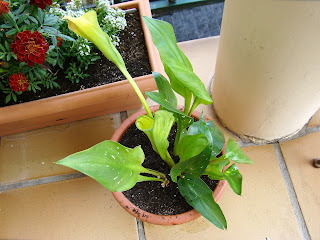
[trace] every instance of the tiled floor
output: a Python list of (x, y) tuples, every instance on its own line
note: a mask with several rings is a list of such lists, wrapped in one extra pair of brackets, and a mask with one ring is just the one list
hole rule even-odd
[[(249, 157), (254, 161), (255, 165), (239, 165), (240, 170), (244, 177), (242, 196), (236, 196), (228, 186), (219, 202), (228, 222), (228, 231), (219, 230), (202, 217), (192, 222), (177, 226), (161, 226), (144, 224), (142, 229), (140, 223), (122, 209), (113, 198), (110, 192), (91, 179), (54, 163), (68, 154), (84, 149), (110, 137), (121, 122), (120, 113), (95, 118), (27, 132), (3, 137), (1, 138), (0, 159), (0, 239), (62, 239), (70, 239), (151, 240), (165, 239), (170, 240), (187, 240), (236, 239), (245, 240), (320, 239), (320, 189), (319, 185), (320, 171), (312, 166), (312, 158), (320, 158), (320, 110), (316, 113), (302, 133), (299, 138), (277, 144), (260, 146), (242, 141), (223, 128), (216, 119), (211, 106), (201, 107), (197, 110), (202, 110), (219, 126), (226, 136), (237, 140)], [(208, 89), (213, 78), (219, 40), (218, 36), (184, 42), (178, 44), (189, 58), (197, 74)], [(128, 116), (137, 110), (127, 112)], [(194, 14), (200, 14), (197, 9)], [(183, 36), (177, 38), (180, 42)], [(214, 19), (219, 23), (220, 19)], [(152, 101), (146, 100), (152, 105)]]
[[(314, 132), (293, 140), (279, 144), (259, 146), (240, 142), (244, 150), (255, 164), (251, 166), (239, 166), (244, 178), (242, 196), (236, 196), (228, 186), (219, 202), (228, 222), (228, 230), (224, 231), (217, 229), (202, 217), (192, 222), (177, 226), (158, 226), (144, 223), (144, 231), (139, 234), (136, 220), (122, 209), (118, 205), (110, 193), (94, 181), (67, 168), (59, 167), (53, 163), (69, 153), (81, 150), (110, 137), (121, 121), (120, 113), (7, 136), (1, 138), (0, 167), (0, 239), (141, 239), (153, 240), (162, 239), (174, 240), (179, 239), (271, 239), (320, 239), (320, 206), (319, 169), (313, 168), (311, 162), (313, 158), (320, 156), (318, 144), (320, 139), (319, 114), (318, 112), (310, 122), (309, 128)], [(179, 43), (180, 47), (190, 59), (196, 72), (209, 88), (214, 72), (219, 36), (202, 39)], [(219, 125), (210, 106), (201, 108), (205, 114), (209, 115), (229, 137), (235, 137)]]

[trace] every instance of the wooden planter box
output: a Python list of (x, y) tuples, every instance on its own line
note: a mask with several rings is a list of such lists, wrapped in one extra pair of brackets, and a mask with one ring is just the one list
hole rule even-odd
[[(25, 103), (0, 108), (0, 136), (2, 136), (25, 131), (59, 124), (93, 117), (101, 115), (113, 113), (141, 107), (139, 99), (127, 79), (122, 81), (101, 86), (61, 95)], [(142, 15), (152, 17), (148, 0), (136, 0), (129, 2), (114, 5), (120, 8), (125, 9), (135, 8), (139, 10), (151, 67), (152, 71), (158, 71), (162, 72), (163, 68), (157, 51), (152, 42), (151, 36), (146, 26), (142, 21)], [(137, 84), (143, 93), (146, 91), (156, 90), (156, 85), (153, 76), (152, 74), (134, 78)]]

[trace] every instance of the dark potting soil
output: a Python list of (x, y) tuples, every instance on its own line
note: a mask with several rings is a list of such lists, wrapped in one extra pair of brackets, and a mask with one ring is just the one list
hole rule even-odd
[[(110, 61), (103, 56), (99, 50), (98, 53), (101, 58), (89, 66), (87, 72), (90, 76), (85, 79), (81, 79), (78, 84), (73, 84), (70, 80), (65, 78), (63, 69), (58, 71), (57, 76), (58, 76), (56, 81), (62, 88), (46, 89), (42, 86), (42, 90), (35, 93), (30, 91), (17, 96), (19, 101), (5, 104), (6, 95), (2, 92), (0, 92), (0, 107), (21, 103), (58, 95), (98, 86), (119, 81), (126, 79), (125, 78), (118, 68)], [(130, 13), (126, 13), (127, 27), (119, 33), (120, 43), (117, 47), (118, 50), (124, 60), (127, 68), (132, 77), (136, 77), (151, 74), (151, 69), (148, 56), (147, 48), (146, 48), (144, 36), (138, 10)]]
[[(178, 190), (178, 185), (171, 181), (167, 187), (162, 187), (161, 182), (155, 181), (138, 182), (133, 188), (123, 193), (131, 202), (141, 209), (153, 214), (164, 215), (174, 215), (183, 213), (193, 209), (185, 200)], [(170, 169), (166, 162), (154, 151), (148, 137), (141, 131), (137, 129), (135, 124), (131, 125), (119, 141), (123, 145), (127, 147), (133, 148), (139, 145), (142, 147), (145, 155), (145, 159), (142, 166), (162, 172), (166, 174), (168, 179), (171, 180), (169, 175)], [(176, 123), (172, 129), (169, 136), (169, 146), (168, 150), (171, 156), (173, 156), (173, 145), (176, 132)], [(213, 191), (219, 181), (211, 180), (207, 177), (201, 177)], [(178, 162), (178, 158), (174, 158), (174, 162)]]

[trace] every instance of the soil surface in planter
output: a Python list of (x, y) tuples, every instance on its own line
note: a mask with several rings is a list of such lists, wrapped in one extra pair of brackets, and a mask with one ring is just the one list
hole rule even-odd
[[(59, 70), (56, 81), (62, 88), (46, 89), (41, 85), (42, 90), (35, 93), (30, 91), (17, 96), (18, 100), (16, 103), (11, 100), (9, 104), (5, 104), (6, 95), (2, 92), (0, 92), (0, 107), (21, 103), (58, 95), (98, 86), (119, 81), (126, 79), (117, 67), (103, 55), (99, 52), (101, 59), (94, 62), (94, 64), (90, 65), (87, 72), (90, 76), (85, 79), (80, 80), (80, 82), (76, 84), (72, 84), (70, 80), (64, 77), (64, 70)], [(130, 13), (126, 13), (127, 27), (119, 33), (120, 43), (117, 47), (118, 50), (125, 62), (127, 68), (132, 77), (136, 77), (151, 74), (152, 70), (149, 61), (147, 49), (145, 43), (144, 34), (141, 25), (140, 17), (138, 10)]]
[[(169, 185), (166, 187), (161, 187), (161, 182), (155, 181), (139, 182), (131, 189), (122, 193), (131, 201), (131, 202), (141, 209), (150, 213), (161, 215), (174, 215), (183, 213), (193, 209), (185, 200), (178, 190), (178, 185), (172, 181), (169, 175), (170, 169), (166, 162), (154, 151), (148, 137), (141, 131), (137, 129), (135, 124), (131, 125), (119, 141), (123, 145), (127, 147), (133, 148), (140, 145), (145, 153), (145, 160), (142, 165), (147, 168), (156, 170), (165, 173), (170, 181)], [(176, 132), (176, 123), (172, 129), (169, 136), (169, 146), (168, 150), (171, 156), (173, 156), (173, 145)], [(213, 191), (219, 181), (211, 180), (207, 177), (201, 177)], [(174, 158), (174, 162), (178, 162), (178, 158)]]

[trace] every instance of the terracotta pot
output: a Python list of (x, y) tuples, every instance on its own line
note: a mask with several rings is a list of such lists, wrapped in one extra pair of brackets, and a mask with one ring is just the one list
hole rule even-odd
[[(141, 103), (139, 99), (128, 81), (128, 80), (122, 81), (101, 86), (39, 100), (0, 108), (0, 136), (2, 136), (25, 131), (64, 123), (122, 111), (141, 107)], [(162, 72), (163, 68), (157, 51), (152, 42), (151, 36), (146, 26), (142, 21), (142, 15), (151, 16), (150, 6), (148, 0), (137, 0), (129, 2), (113, 5), (120, 8), (125, 9), (135, 8), (139, 10), (143, 30), (150, 63), (152, 71)], [(135, 78), (137, 84), (142, 92), (154, 90), (157, 88), (152, 74), (147, 75)]]
[[(145, 222), (161, 225), (175, 225), (185, 223), (193, 220), (201, 216), (198, 212), (194, 209), (184, 213), (176, 215), (158, 215), (150, 213), (140, 209), (127, 199), (122, 192), (111, 192), (115, 198), (124, 209), (129, 213), (135, 217)], [(129, 127), (134, 124), (137, 118), (142, 115), (147, 115), (144, 109), (132, 115), (123, 122), (115, 132), (110, 140), (118, 142)], [(226, 187), (228, 181), (224, 180), (219, 180), (218, 184), (213, 192), (214, 201), (218, 201)], [(200, 112), (194, 110), (193, 117), (200, 118)], [(150, 107), (151, 111), (154, 112), (158, 110), (159, 105)], [(205, 119), (207, 121), (209, 120), (206, 116)]]

